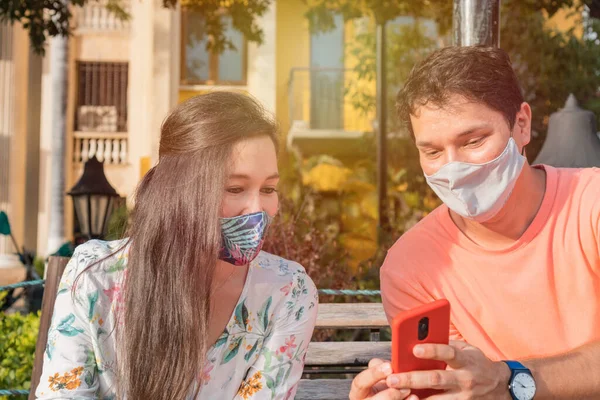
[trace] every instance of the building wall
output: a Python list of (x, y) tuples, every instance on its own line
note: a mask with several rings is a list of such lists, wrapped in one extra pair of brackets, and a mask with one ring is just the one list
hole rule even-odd
[(290, 73), (293, 67), (310, 67), (310, 34), (308, 20), (303, 16), (308, 7), (300, 0), (279, 0), (276, 12), (277, 23), (276, 46), (276, 101), (277, 117), (281, 125), (282, 134), (285, 135), (289, 130), (291, 124), (289, 107), (290, 103), (288, 86), (290, 79)]
[[(14, 127), (15, 123), (14, 119), (16, 89), (14, 80), (16, 68), (14, 50), (14, 27), (3, 22), (0, 26), (0, 38), (2, 46), (0, 48), (0, 210), (4, 210), (14, 222), (13, 216), (18, 213), (13, 204), (12, 197), (14, 189), (12, 177), (12, 166), (11, 157), (15, 136)], [(0, 265), (14, 263), (16, 258), (9, 256), (15, 250), (9, 237), (0, 237)], [(14, 228), (16, 234), (19, 230), (18, 224)]]
[[(39, 95), (39, 79), (41, 59), (31, 52), (27, 32), (18, 24), (11, 26), (2, 23), (1, 30), (2, 50), (0, 56), (0, 210), (7, 212), (13, 234), (19, 246), (24, 246), (31, 251), (37, 248), (37, 220), (36, 216), (38, 188), (39, 132), (39, 116), (40, 110)], [(0, 237), (0, 265), (7, 262), (7, 255), (16, 251), (9, 237)], [(13, 257), (11, 262), (19, 261)]]

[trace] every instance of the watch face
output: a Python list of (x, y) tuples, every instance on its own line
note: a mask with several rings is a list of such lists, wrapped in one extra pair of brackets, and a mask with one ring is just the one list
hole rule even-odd
[(518, 400), (530, 400), (534, 397), (536, 390), (535, 382), (532, 377), (532, 376), (526, 373), (519, 373), (514, 376), (511, 386), (513, 392), (515, 396)]

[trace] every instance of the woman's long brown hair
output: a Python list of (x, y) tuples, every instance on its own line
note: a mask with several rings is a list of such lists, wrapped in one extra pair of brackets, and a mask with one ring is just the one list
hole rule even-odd
[(219, 220), (222, 198), (233, 145), (240, 140), (256, 136), (266, 135), (272, 138), (277, 148), (277, 126), (272, 118), (255, 99), (245, 94), (230, 92), (212, 92), (191, 99), (177, 106), (162, 124), (158, 164), (150, 170), (139, 185), (128, 234), (131, 244), (124, 287), (124, 302), (123, 325), (117, 328), (118, 353), (120, 369), (118, 397), (126, 396), (128, 400), (181, 400), (193, 393), (195, 398), (199, 390), (198, 378), (209, 346), (207, 342), (211, 284), (221, 244), (221, 234)]

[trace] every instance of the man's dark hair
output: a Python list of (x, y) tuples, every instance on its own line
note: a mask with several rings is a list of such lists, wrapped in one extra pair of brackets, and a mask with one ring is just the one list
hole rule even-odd
[(465, 46), (463, 47), (447, 47), (436, 51), (415, 66), (412, 70), (403, 88), (398, 92), (396, 105), (398, 116), (402, 125), (408, 129), (410, 134), (414, 137), (410, 116), (414, 114), (417, 108), (427, 104), (443, 107), (449, 105), (449, 98), (453, 95), (461, 95), (468, 99), (485, 105), (503, 114), (511, 129), (515, 122), (516, 114), (524, 101), (521, 89), (507, 53), (499, 48), (479, 46)]

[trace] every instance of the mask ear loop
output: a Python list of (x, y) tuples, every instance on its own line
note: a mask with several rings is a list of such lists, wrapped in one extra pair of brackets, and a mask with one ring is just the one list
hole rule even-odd
[[(520, 154), (523, 156), (524, 156), (525, 151), (525, 147), (527, 146), (523, 146)], [(513, 136), (513, 132), (511, 130), (510, 139), (513, 139), (514, 140)]]

